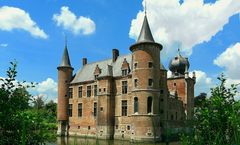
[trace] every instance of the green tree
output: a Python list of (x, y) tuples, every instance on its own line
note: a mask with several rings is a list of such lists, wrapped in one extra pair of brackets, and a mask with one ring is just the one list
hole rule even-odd
[(33, 99), (33, 107), (37, 109), (42, 109), (44, 107), (44, 103), (43, 96), (39, 96), (41, 95), (37, 96), (35, 96), (37, 97)]
[(182, 136), (182, 143), (185, 145), (224, 145), (231, 145), (240, 144), (240, 102), (235, 100), (234, 98), (237, 92), (237, 85), (233, 85), (229, 88), (226, 87), (226, 79), (223, 75), (217, 79), (221, 80), (220, 81), (220, 85), (212, 89), (211, 90), (211, 97), (201, 100), (201, 105), (198, 105), (195, 109), (195, 118), (193, 121), (193, 126), (191, 126), (192, 130)]
[(28, 93), (27, 88), (34, 87), (33, 83), (20, 82), (15, 79), (17, 74), (16, 66), (17, 67), (16, 62), (11, 62), (11, 66), (7, 71), (7, 75), (6, 79), (0, 79), (0, 85), (1, 83), (0, 92), (0, 144), (9, 144), (13, 145), (18, 144), (41, 144), (47, 141), (53, 137), (52, 133), (48, 133), (52, 130), (56, 129), (56, 125), (47, 123), (50, 122), (44, 118), (44, 111), (36, 109), (32, 109), (29, 102), (33, 101), (32, 96)]

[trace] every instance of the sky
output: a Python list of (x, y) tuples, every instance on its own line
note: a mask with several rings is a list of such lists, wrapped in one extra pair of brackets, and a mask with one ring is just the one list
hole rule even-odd
[(148, 19), (155, 41), (163, 45), (163, 49), (161, 52), (161, 61), (167, 69), (169, 62), (177, 53), (177, 49), (180, 48), (181, 54), (189, 58), (190, 64), (190, 75), (194, 70), (197, 76), (195, 90), (195, 96), (202, 92), (210, 93), (210, 87), (214, 87), (218, 83), (217, 78), (223, 72), (228, 79), (227, 85), (234, 83), (240, 83), (240, 65), (239, 61), (240, 55), (240, 0), (146, 0), (146, 8), (143, 0), (74, 0), (70, 1), (64, 0), (43, 0), (39, 1), (27, 0), (0, 0), (0, 77), (5, 78), (10, 62), (16, 60), (18, 63), (17, 71), (18, 69), (17, 81), (37, 82), (36, 87), (30, 90), (33, 95), (41, 95), (47, 100), (56, 100), (57, 94), (57, 67), (60, 63), (65, 43), (65, 34), (67, 37), (67, 42), (71, 63), (74, 69), (74, 73), (80, 69), (82, 65), (82, 58), (86, 57), (90, 63), (105, 59), (111, 58), (113, 48), (119, 49), (121, 55), (127, 54), (131, 53), (129, 47), (135, 43), (140, 31), (143, 19), (145, 7)]

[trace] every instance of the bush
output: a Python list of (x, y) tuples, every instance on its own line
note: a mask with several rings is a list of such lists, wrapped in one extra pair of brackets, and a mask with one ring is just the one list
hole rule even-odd
[(188, 126), (193, 129), (182, 135), (181, 140), (183, 145), (223, 145), (229, 145), (240, 144), (240, 102), (235, 100), (234, 98), (237, 92), (237, 85), (233, 85), (229, 88), (226, 87), (226, 79), (223, 75), (217, 79), (220, 80), (220, 85), (212, 89), (211, 90), (211, 94), (210, 98), (206, 98), (202, 100), (199, 106), (195, 108), (195, 114), (193, 122), (193, 126)]

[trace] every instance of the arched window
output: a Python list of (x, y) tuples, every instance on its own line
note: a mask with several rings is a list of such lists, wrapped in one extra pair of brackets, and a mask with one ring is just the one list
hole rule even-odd
[(152, 113), (152, 97), (150, 97), (152, 96), (148, 97), (147, 102), (147, 113)]
[(138, 98), (136, 96), (134, 99), (134, 113), (137, 113), (138, 111)]

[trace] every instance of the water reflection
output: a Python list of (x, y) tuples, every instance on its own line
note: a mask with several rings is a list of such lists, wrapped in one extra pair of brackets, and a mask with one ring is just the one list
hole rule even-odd
[[(99, 140), (86, 138), (70, 137), (66, 138), (60, 137), (57, 138), (57, 143), (53, 144), (54, 145), (137, 145), (135, 144), (140, 145), (167, 145), (164, 143), (156, 143), (158, 144), (150, 143), (132, 143), (128, 141), (116, 140)], [(173, 143), (168, 144), (170, 145), (180, 145), (180, 143), (176, 143), (177, 142)]]

